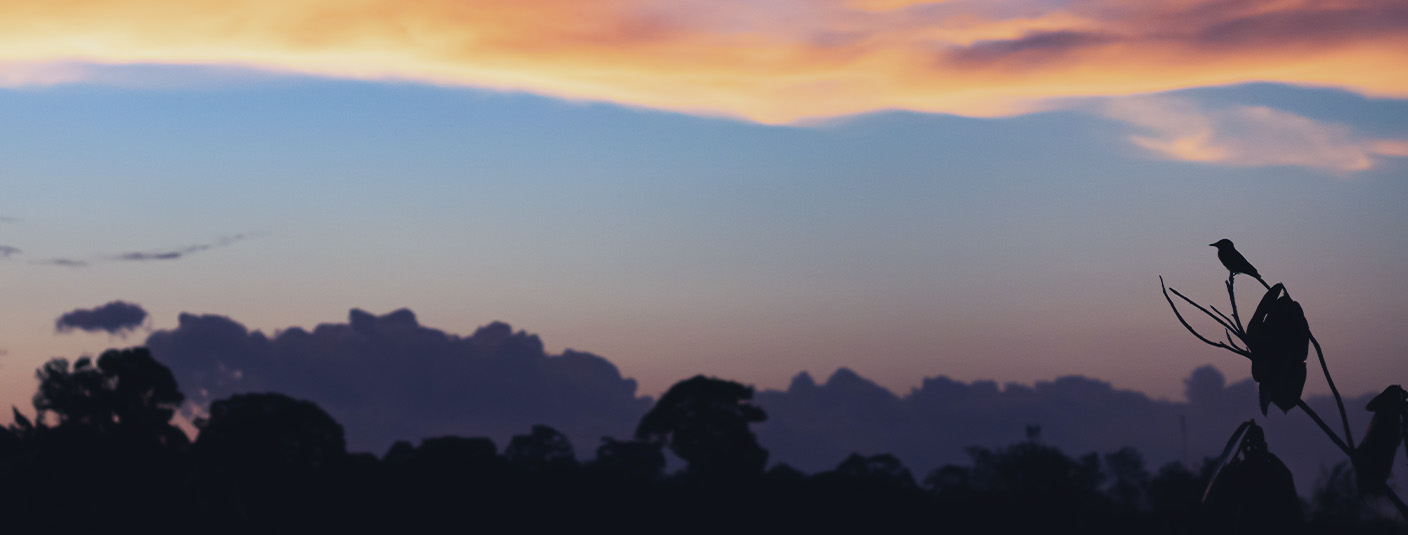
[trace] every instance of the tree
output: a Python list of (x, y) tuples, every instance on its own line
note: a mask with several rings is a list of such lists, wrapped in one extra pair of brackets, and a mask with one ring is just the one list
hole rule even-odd
[(97, 359), (96, 364), (88, 357), (79, 358), (70, 369), (68, 361), (61, 358), (52, 359), (36, 372), (40, 385), (32, 400), (37, 413), (36, 423), (42, 426), (50, 412), (56, 416), (60, 426), (80, 427), (103, 433), (121, 430), (126, 433), (150, 436), (164, 443), (185, 443), (185, 435), (168, 423), (184, 399), (170, 370), (154, 359), (146, 348), (139, 347), (122, 350), (107, 350)]
[(633, 441), (619, 441), (609, 437), (603, 437), (603, 444), (598, 447), (595, 459), (586, 465), (586, 470), (602, 476), (620, 481), (639, 482), (654, 482), (662, 477), (666, 462), (659, 443), (652, 443)]
[(576, 461), (573, 449), (568, 438), (557, 430), (545, 425), (533, 425), (530, 434), (513, 436), (505, 451), (505, 457), (511, 462), (530, 469), (558, 469), (576, 467)]
[(319, 467), (341, 459), (347, 454), (342, 426), (313, 402), (296, 400), (276, 393), (238, 395), (212, 403), (209, 418), (197, 423), (201, 429), (193, 448), (195, 453), (205, 461), (229, 468), (258, 467), (263, 470)]
[(761, 475), (768, 456), (748, 426), (767, 419), (763, 409), (746, 402), (753, 397), (753, 389), (735, 382), (705, 377), (701, 375), (673, 385), (642, 419), (636, 431), (637, 439), (646, 442), (667, 444), (671, 451), (687, 462), (690, 473), (726, 476), (742, 476)]

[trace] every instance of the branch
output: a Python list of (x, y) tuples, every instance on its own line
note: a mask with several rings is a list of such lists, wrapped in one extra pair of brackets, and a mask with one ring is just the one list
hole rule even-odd
[(1202, 311), (1202, 314), (1207, 314), (1209, 318), (1212, 318), (1212, 321), (1217, 321), (1218, 325), (1222, 325), (1222, 328), (1229, 329), (1234, 332), (1241, 328), (1221, 321), (1223, 320), (1210, 312), (1206, 308), (1202, 308), (1201, 304), (1194, 303), (1194, 301), (1180, 293), (1178, 293), (1178, 290), (1170, 289), (1174, 295), (1183, 300)]
[(1232, 334), (1230, 331), (1224, 330), (1228, 344), (1235, 349), (1242, 351), (1249, 351), (1236, 345), (1236, 342), (1232, 340)]
[[(1206, 338), (1195, 330), (1183, 317), (1169, 295), (1170, 289), (1165, 286), (1162, 277), (1160, 277), (1161, 287), (1168, 303), (1173, 310), (1177, 318), (1184, 327), (1197, 338), (1205, 343), (1214, 347), (1222, 348), (1250, 359), (1250, 352), (1229, 346), (1220, 342), (1215, 342)], [(1174, 293), (1192, 305), (1215, 319), (1221, 324), (1221, 320), (1173, 289)], [(1227, 325), (1223, 326), (1230, 329)]]
[[(1310, 339), (1314, 346), (1325, 377), (1335, 399), (1342, 421), (1344, 429), (1346, 441), (1352, 445), (1354, 442), (1350, 426), (1347, 419), (1347, 414), (1341, 396), (1334, 384), (1329, 371), (1320, 345), (1312, 333)], [(1408, 519), (1408, 515), (1404, 515), (1404, 519)]]
[(1348, 456), (1352, 459), (1354, 458), (1353, 450), (1344, 443), (1324, 422), (1303, 400), (1298, 400), (1296, 405), (1312, 418), (1312, 419), (1332, 441), (1339, 448)]
[(1226, 285), (1228, 291), (1229, 299), (1232, 311), (1233, 322), (1236, 327), (1236, 331), (1245, 342), (1245, 330), (1242, 325), (1238, 312), (1237, 302), (1235, 297), (1234, 284), (1235, 273), (1230, 273)]
[(1213, 305), (1209, 305), (1209, 308), (1216, 313), (1224, 320), (1228, 323), (1232, 324), (1235, 328), (1229, 330), (1245, 341), (1243, 334), (1240, 330), (1233, 330), (1240, 327), (1233, 318), (1229, 318), (1226, 314), (1223, 313)]

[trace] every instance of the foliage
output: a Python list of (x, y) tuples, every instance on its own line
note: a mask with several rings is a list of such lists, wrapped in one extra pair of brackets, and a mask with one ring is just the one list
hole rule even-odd
[[(1355, 469), (1358, 491), (1362, 497), (1385, 496), (1398, 508), (1401, 517), (1408, 521), (1408, 507), (1385, 482), (1399, 446), (1408, 435), (1408, 394), (1398, 385), (1390, 386), (1366, 408), (1375, 414), (1364, 440), (1355, 447), (1344, 404), (1330, 374), (1322, 348), (1311, 331), (1302, 306), (1292, 299), (1284, 283), (1268, 285), (1255, 268), (1225, 239), (1215, 243), (1219, 259), (1229, 271), (1225, 286), (1231, 312), (1230, 316), (1214, 306), (1204, 307), (1160, 281), (1164, 296), (1179, 322), (1199, 341), (1250, 359), (1253, 380), (1258, 383), (1260, 409), (1264, 416), (1271, 403), (1286, 412), (1298, 406), (1349, 459)], [(1300, 523), (1300, 513), (1289, 470), (1268, 450), (1261, 428), (1250, 420), (1235, 431), (1223, 454), (1219, 472), (1204, 495), (1204, 503), (1240, 529), (1255, 531), (1281, 530)], [(1312, 344), (1329, 389), (1336, 400), (1343, 429), (1343, 439), (1300, 398), (1308, 375), (1306, 362)], [(1234, 283), (1238, 273), (1252, 275), (1266, 290), (1249, 321), (1244, 326), (1239, 315)], [(1223, 329), (1225, 342), (1212, 339), (1198, 331), (1184, 318), (1170, 293), (1203, 313)]]
[(766, 415), (762, 409), (748, 402), (753, 396), (753, 389), (735, 382), (705, 377), (701, 375), (678, 383), (670, 388), (647, 414), (643, 416), (636, 431), (636, 439), (646, 442), (666, 443), (671, 451), (689, 464), (689, 470), (697, 474), (718, 475), (760, 475), (766, 463), (767, 453), (758, 443), (748, 424), (766, 420)]

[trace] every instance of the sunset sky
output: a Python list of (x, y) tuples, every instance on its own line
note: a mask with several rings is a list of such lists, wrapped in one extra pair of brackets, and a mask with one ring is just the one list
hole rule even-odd
[[(47, 360), (143, 343), (149, 329), (173, 329), (181, 312), (223, 315), (264, 332), (345, 321), (353, 307), (379, 314), (412, 308), (423, 325), (465, 335), (497, 319), (541, 336), (551, 353), (571, 348), (603, 355), (650, 396), (697, 372), (780, 389), (800, 370), (824, 377), (843, 365), (901, 394), (932, 375), (1028, 383), (1077, 373), (1176, 400), (1191, 369), (1213, 363), (1232, 380), (1249, 376), (1245, 359), (1201, 345), (1179, 326), (1159, 291), (1159, 276), (1194, 299), (1220, 304), (1226, 274), (1209, 243), (1229, 237), (1270, 282), (1285, 282), (1323, 344), (1340, 389), (1357, 395), (1408, 379), (1408, 5), (1400, 0), (668, 0), (284, 0), (91, 0), (55, 2), (0, 0), (0, 402), (28, 409), (35, 368)], [(54, 329), (60, 314), (117, 300), (138, 304), (152, 314), (146, 326), (123, 337)], [(1254, 307), (1258, 285), (1245, 279), (1244, 311)], [(1313, 373), (1306, 391), (1325, 392), (1323, 380)]]

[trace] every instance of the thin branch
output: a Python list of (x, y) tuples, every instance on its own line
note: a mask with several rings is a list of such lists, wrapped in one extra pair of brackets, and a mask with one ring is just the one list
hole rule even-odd
[[(1229, 346), (1220, 342), (1215, 342), (1208, 339), (1199, 333), (1184, 319), (1169, 295), (1169, 290), (1165, 285), (1162, 277), (1160, 277), (1161, 287), (1166, 298), (1177, 318), (1184, 327), (1198, 339), (1211, 346), (1225, 349), (1251, 359), (1249, 352)], [(1205, 309), (1180, 294), (1174, 289), (1174, 293), (1178, 295), (1186, 301), (1205, 313), (1208, 313)]]
[(1224, 330), (1228, 344), (1235, 349), (1242, 351), (1249, 351), (1244, 348), (1239, 347), (1233, 339), (1232, 341), (1232, 334), (1230, 331)]
[[(1325, 360), (1321, 346), (1312, 333), (1309, 336), (1317, 353), (1326, 381), (1334, 396), (1342, 421), (1344, 429), (1346, 441), (1352, 445), (1354, 442), (1343, 401), (1332, 379)], [(1405, 519), (1408, 519), (1408, 515), (1405, 515)]]
[(1215, 321), (1225, 329), (1234, 330), (1239, 329), (1231, 324), (1225, 323), (1217, 316), (1207, 310), (1182, 294), (1175, 289), (1168, 289), (1191, 305), (1197, 308)]
[(1244, 340), (1243, 333), (1237, 328), (1239, 327), (1234, 319), (1221, 312), (1215, 305), (1209, 305), (1209, 308), (1227, 322), (1233, 325), (1233, 329), (1228, 329), (1232, 332)]
[(1332, 441), (1338, 447), (1349, 457), (1353, 458), (1353, 450), (1342, 441), (1339, 436), (1332, 431), (1324, 422), (1313, 409), (1312, 409), (1302, 400), (1298, 400), (1297, 404), (1306, 414), (1310, 416), (1315, 423), (1320, 426), (1322, 430)]
[(1246, 333), (1239, 316), (1238, 311), (1237, 301), (1235, 297), (1234, 284), (1235, 273), (1231, 273), (1226, 283), (1232, 312), (1233, 323), (1236, 327), (1236, 332), (1245, 340)]

